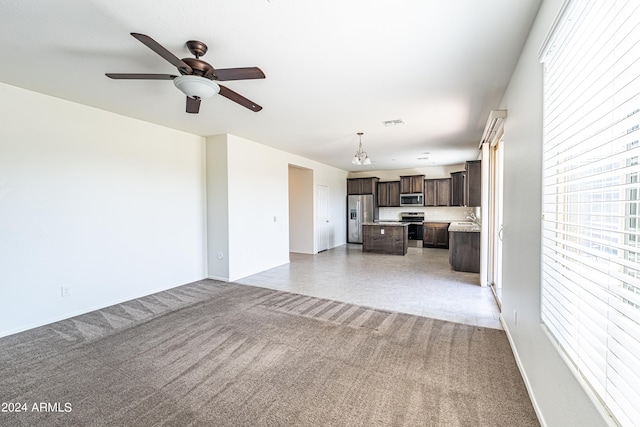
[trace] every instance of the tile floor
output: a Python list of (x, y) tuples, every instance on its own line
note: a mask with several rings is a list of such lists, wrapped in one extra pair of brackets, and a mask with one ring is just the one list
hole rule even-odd
[(362, 253), (362, 245), (348, 244), (314, 255), (290, 253), (290, 263), (235, 281), (238, 283), (291, 292), (376, 308), (391, 310), (461, 323), (498, 329), (502, 329), (499, 319), (499, 309), (490, 287), (480, 287), (479, 274), (453, 271), (448, 264), (448, 250), (416, 247), (409, 247), (407, 255), (403, 256)]

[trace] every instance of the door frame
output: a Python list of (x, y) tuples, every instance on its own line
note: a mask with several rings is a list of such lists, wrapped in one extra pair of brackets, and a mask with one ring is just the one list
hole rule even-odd
[(501, 307), (502, 301), (502, 244), (503, 222), (503, 166), (504, 132), (500, 132), (493, 141), (489, 144), (489, 162), (490, 166), (489, 177), (489, 234), (488, 265), (487, 280), (493, 292), (499, 307)]
[[(331, 247), (330, 205), (330, 190), (329, 186), (317, 184), (315, 187), (315, 217), (316, 233), (315, 237), (316, 241), (315, 246), (315, 252), (318, 253), (327, 250)], [(324, 193), (324, 201), (321, 195), (321, 193)]]

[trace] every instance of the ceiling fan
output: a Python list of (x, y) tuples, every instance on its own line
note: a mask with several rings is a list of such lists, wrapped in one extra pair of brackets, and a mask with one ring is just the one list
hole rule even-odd
[(173, 80), (175, 86), (186, 94), (186, 112), (195, 114), (199, 112), (201, 99), (206, 98), (219, 94), (255, 112), (260, 111), (262, 107), (225, 86), (217, 84), (216, 81), (240, 80), (265, 78), (264, 72), (257, 67), (214, 69), (212, 65), (199, 58), (207, 52), (208, 48), (204, 43), (194, 40), (187, 41), (186, 46), (195, 57), (179, 59), (156, 41), (147, 35), (136, 33), (130, 34), (178, 69), (180, 75), (164, 74), (107, 73), (106, 76), (113, 79), (169, 80)]

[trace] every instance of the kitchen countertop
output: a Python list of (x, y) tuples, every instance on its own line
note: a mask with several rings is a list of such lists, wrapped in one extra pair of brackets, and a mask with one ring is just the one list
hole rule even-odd
[(432, 223), (440, 223), (444, 224), (449, 223), (448, 231), (455, 232), (481, 232), (481, 227), (477, 224), (471, 221), (449, 220), (425, 220), (421, 222), (409, 222), (398, 220), (383, 220), (366, 223), (362, 225), (375, 225), (396, 226), (414, 224), (420, 225)]
[(481, 232), (481, 227), (475, 223), (470, 221), (452, 221), (448, 229), (449, 232)]
[(370, 222), (362, 223), (363, 226), (408, 226), (410, 222), (404, 222), (396, 221), (398, 222), (392, 221), (381, 221), (377, 222)]

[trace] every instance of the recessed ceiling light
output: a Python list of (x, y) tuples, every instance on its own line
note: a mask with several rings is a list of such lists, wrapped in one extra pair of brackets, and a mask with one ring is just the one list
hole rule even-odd
[(389, 127), (404, 124), (403, 120), (401, 119), (393, 119), (395, 120), (391, 120), (383, 121), (383, 124), (387, 127)]

